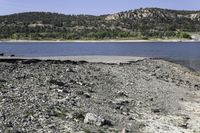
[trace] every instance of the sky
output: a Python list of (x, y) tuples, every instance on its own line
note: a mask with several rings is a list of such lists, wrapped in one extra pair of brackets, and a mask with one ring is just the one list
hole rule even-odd
[(200, 0), (0, 0), (0, 15), (6, 15), (10, 14), (23, 12), (38, 11), (53, 12), (67, 14), (82, 14), (97, 15), (110, 14), (128, 10), (149, 7), (153, 7), (164, 8), (182, 10), (200, 10)]

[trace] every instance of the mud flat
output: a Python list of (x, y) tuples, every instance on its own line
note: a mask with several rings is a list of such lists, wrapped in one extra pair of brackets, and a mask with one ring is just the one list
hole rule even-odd
[(0, 132), (15, 132), (22, 133), (26, 132), (33, 133), (37, 132), (68, 133), (122, 133), (120, 132), (131, 133), (200, 133), (200, 75), (186, 68), (176, 64), (157, 59), (144, 59), (146, 58), (126, 63), (111, 64), (103, 63), (91, 63), (84, 61), (35, 60), (31, 59), (4, 59), (0, 60)]

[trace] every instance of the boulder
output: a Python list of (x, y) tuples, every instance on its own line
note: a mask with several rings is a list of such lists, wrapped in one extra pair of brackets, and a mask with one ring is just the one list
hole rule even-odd
[(108, 121), (92, 113), (87, 113), (85, 117), (84, 122), (85, 124), (89, 124), (98, 126), (102, 126), (106, 124), (107, 122)]

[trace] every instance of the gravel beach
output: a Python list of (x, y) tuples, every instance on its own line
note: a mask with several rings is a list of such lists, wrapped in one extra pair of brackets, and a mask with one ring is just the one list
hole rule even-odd
[(25, 59), (5, 59), (0, 59), (0, 133), (84, 133), (200, 133), (200, 74), (190, 70), (180, 65), (158, 59), (138, 58), (130, 62), (110, 61), (89, 62), (77, 60), (73, 61), (67, 60), (47, 60)]

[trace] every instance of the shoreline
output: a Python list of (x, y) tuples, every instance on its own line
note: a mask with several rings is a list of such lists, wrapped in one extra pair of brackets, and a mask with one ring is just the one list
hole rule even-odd
[(133, 61), (137, 61), (151, 58), (149, 57), (145, 57), (129, 56), (59, 56), (43, 57), (10, 57), (2, 56), (1, 58), (0, 56), (0, 61), (3, 60), (45, 60), (43, 61), (49, 60), (53, 60), (68, 61), (66, 60), (75, 61), (84, 61), (92, 63), (117, 63), (115, 64), (123, 63), (127, 63)]
[(30, 60), (41, 61), (59, 61), (63, 62), (67, 61), (78, 62), (95, 63), (112, 64), (124, 64), (128, 63), (137, 62), (145, 60), (154, 59), (158, 59), (176, 64), (181, 65), (179, 66), (185, 67), (196, 73), (198, 73), (200, 72), (200, 68), (196, 66), (198, 65), (197, 64), (192, 66), (190, 61), (182, 60), (176, 60), (164, 58), (156, 58), (152, 57), (136, 56), (104, 56), (100, 55), (92, 56), (87, 55), (85, 56), (58, 56), (40, 57), (26, 57), (18, 56), (14, 57), (6, 56), (0, 56), (0, 62), (11, 62), (19, 60), (27, 60), (32, 61)]
[(43, 43), (47, 42), (52, 43), (50, 42), (54, 43), (52, 42), (61, 43), (72, 43), (87, 42), (96, 43), (101, 42), (99, 43), (110, 42), (117, 42), (115, 43), (120, 42), (200, 42), (200, 40), (183, 40), (175, 39), (163, 40), (159, 39), (151, 40), (116, 40), (112, 39), (114, 40), (110, 39), (112, 40), (0, 40), (0, 43), (4, 43), (2, 42), (9, 43), (13, 43), (11, 42), (15, 43), (13, 42), (18, 43), (19, 41), (19, 43), (23, 42), (32, 43), (45, 42)]

